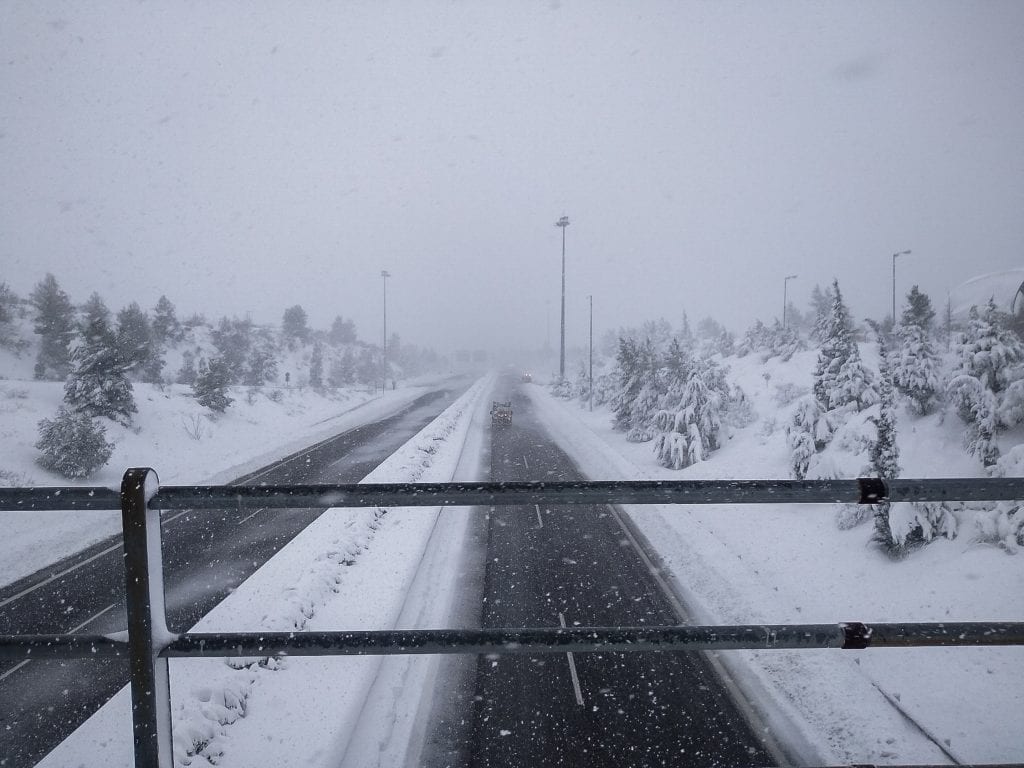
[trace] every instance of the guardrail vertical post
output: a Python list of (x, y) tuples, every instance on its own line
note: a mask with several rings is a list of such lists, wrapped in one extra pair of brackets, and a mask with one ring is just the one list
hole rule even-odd
[(126, 471), (122, 481), (121, 496), (126, 584), (126, 596), (133, 719), (135, 768), (173, 768), (168, 660), (158, 654), (174, 639), (167, 628), (164, 607), (160, 517), (159, 510), (151, 509), (148, 503), (159, 488), (159, 480), (155, 471), (148, 468), (134, 468)]

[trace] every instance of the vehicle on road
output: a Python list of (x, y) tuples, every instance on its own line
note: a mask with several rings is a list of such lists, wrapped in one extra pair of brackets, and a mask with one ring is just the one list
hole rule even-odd
[(492, 422), (492, 426), (501, 426), (511, 424), (512, 420), (513, 410), (511, 401), (502, 402), (498, 401), (492, 401), (492, 406), (490, 412)]
[(522, 375), (522, 382), (525, 383), (531, 383), (532, 381), (532, 376), (533, 375), (528, 372), (524, 372)]

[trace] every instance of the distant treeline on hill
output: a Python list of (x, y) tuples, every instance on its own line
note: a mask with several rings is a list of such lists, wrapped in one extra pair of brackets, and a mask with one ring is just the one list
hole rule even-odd
[[(203, 363), (221, 368), (230, 385), (262, 386), (268, 384), (321, 388), (375, 384), (392, 377), (406, 377), (441, 369), (448, 362), (432, 350), (403, 343), (396, 333), (389, 338), (386, 362), (380, 346), (359, 340), (353, 320), (337, 315), (328, 331), (310, 329), (306, 312), (299, 304), (284, 310), (280, 327), (257, 326), (248, 319), (223, 317), (213, 324), (199, 313), (179, 321), (174, 304), (164, 295), (149, 312), (134, 301), (112, 316), (101, 297), (95, 292), (81, 307), (76, 307), (51, 273), (37, 284), (27, 299), (18, 298), (5, 283), (0, 283), (0, 344), (22, 356), (36, 346), (35, 377), (42, 380), (65, 380), (74, 368), (76, 350), (88, 342), (94, 347), (110, 347), (103, 364), (120, 368), (129, 380), (157, 384), (194, 384)], [(18, 319), (31, 320), (34, 336), (17, 323)], [(90, 323), (96, 325), (89, 340), (86, 330)]]

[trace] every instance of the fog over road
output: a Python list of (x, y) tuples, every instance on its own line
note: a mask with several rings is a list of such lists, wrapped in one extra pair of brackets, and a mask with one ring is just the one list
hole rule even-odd
[[(173, 631), (185, 631), (226, 596), (233, 589), (324, 511), (318, 509), (192, 511), (166, 513), (163, 518), (163, 551), (168, 624)], [(73, 659), (0, 664), (0, 764), (5, 768), (31, 767), (128, 682), (127, 659)], [(125, 626), (123, 551), (119, 535), (0, 590), (0, 634), (84, 632), (90, 634), (124, 631)], [(356, 483), (450, 405), (466, 388), (462, 384), (425, 394), (394, 416), (356, 428), (241, 478), (235, 483), (299, 484), (312, 483)], [(51, 574), (63, 575), (42, 585)]]
[[(695, 652), (486, 655), (478, 659), (467, 760), (473, 766), (568, 765), (604, 766), (649, 765), (768, 765), (774, 761), (760, 739), (754, 735), (704, 655)], [(631, 626), (679, 624), (671, 603), (609, 506), (495, 507), (490, 510), (482, 623), (484, 627)], [(554, 445), (532, 415), (528, 396), (516, 391), (512, 425), (492, 428), (491, 481), (583, 480), (567, 456)], [(519, 385), (506, 378), (502, 383), (508, 392)]]

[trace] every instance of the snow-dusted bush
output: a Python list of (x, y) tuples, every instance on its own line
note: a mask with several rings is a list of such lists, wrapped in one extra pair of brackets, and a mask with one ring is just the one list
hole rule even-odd
[(39, 422), (39, 439), (35, 445), (42, 453), (36, 460), (41, 466), (69, 478), (81, 478), (88, 477), (108, 462), (115, 444), (107, 442), (105, 429), (86, 414), (74, 412), (62, 406), (53, 420), (44, 419)]

